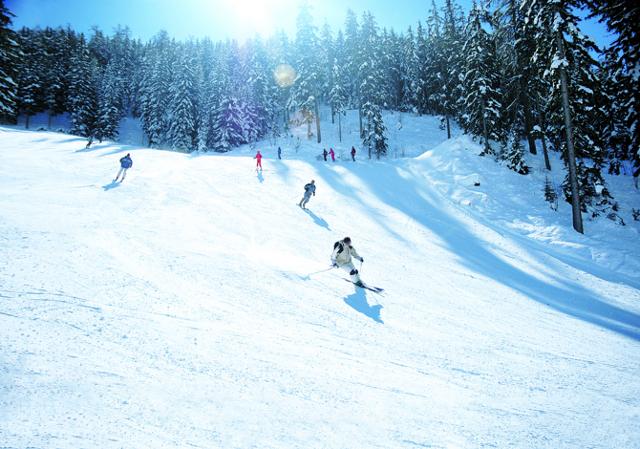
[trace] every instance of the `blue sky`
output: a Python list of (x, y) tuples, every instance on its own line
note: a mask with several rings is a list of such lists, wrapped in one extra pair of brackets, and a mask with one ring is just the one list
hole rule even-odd
[[(95, 25), (108, 33), (118, 25), (129, 26), (133, 36), (146, 40), (163, 29), (178, 40), (208, 36), (214, 39), (238, 38), (242, 40), (257, 33), (266, 36), (273, 30), (283, 29), (288, 32), (294, 32), (298, 0), (77, 0), (6, 0), (5, 3), (16, 16), (13, 27), (58, 26), (70, 25), (75, 30), (87, 32)], [(427, 14), (431, 4), (431, 0), (312, 0), (316, 25), (321, 25), (325, 20), (335, 29), (342, 27), (347, 8), (351, 8), (358, 14), (366, 10), (371, 10), (381, 25), (403, 31), (410, 25), (414, 26), (418, 20), (423, 20)], [(604, 28), (597, 23), (585, 24), (584, 31), (601, 43), (609, 41)], [(468, 8), (472, 0), (458, 0), (463, 7)], [(442, 0), (435, 0), (439, 5)]]

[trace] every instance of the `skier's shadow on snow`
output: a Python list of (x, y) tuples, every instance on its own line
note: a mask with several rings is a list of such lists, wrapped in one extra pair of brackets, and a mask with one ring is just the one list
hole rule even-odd
[(354, 293), (344, 298), (344, 302), (358, 312), (366, 316), (379, 323), (384, 324), (380, 316), (383, 306), (379, 304), (373, 305), (369, 305), (366, 295), (365, 290), (358, 288), (357, 287)]
[(263, 174), (261, 170), (258, 170), (257, 173), (257, 178), (260, 183), (262, 183), (264, 182), (264, 178)]
[(326, 220), (314, 214), (311, 210), (307, 209), (304, 209), (304, 212), (308, 214), (314, 221), (317, 225), (322, 227), (330, 231), (332, 231), (331, 230)]
[(116, 182), (117, 181), (112, 181), (112, 182), (101, 187), (105, 190), (103, 191), (108, 191), (112, 189), (120, 186), (120, 183)]

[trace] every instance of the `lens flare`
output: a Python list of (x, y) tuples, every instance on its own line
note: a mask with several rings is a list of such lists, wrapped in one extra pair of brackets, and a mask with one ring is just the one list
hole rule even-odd
[(289, 87), (293, 85), (297, 76), (297, 74), (294, 68), (287, 64), (282, 64), (277, 66), (274, 70), (273, 75), (275, 80), (279, 87), (284, 88)]

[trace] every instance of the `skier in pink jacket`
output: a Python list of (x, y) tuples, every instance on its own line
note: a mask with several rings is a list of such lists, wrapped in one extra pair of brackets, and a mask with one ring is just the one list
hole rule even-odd
[(262, 162), (261, 164), (262, 156), (260, 150), (258, 150), (254, 158), (257, 162), (256, 163), (256, 170), (260, 169), (261, 172), (262, 170)]

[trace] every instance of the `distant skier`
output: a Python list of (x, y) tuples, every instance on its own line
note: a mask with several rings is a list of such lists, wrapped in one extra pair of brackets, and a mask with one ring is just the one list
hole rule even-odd
[(89, 149), (92, 144), (94, 139), (93, 135), (91, 135), (90, 137), (89, 135), (88, 141), (86, 145), (85, 149)]
[(120, 163), (121, 167), (116, 177), (113, 182), (117, 182), (121, 174), (122, 174), (122, 178), (121, 178), (120, 182), (123, 182), (125, 178), (127, 170), (132, 167), (132, 160), (129, 153), (127, 155), (120, 159)]
[(323, 150), (323, 157), (325, 162), (327, 161), (327, 157), (329, 153), (327, 151), (325, 147)]
[(335, 162), (335, 153), (333, 149), (334, 148), (330, 148), (330, 149), (329, 153), (333, 162)]
[(302, 209), (306, 209), (306, 205), (309, 201), (311, 197), (311, 195), (315, 196), (316, 189), (315, 182), (314, 180), (311, 180), (311, 182), (305, 185), (304, 188), (305, 192), (303, 197), (299, 204), (299, 205)]
[(352, 146), (351, 153), (350, 152), (353, 161), (355, 162), (355, 160), (356, 150), (354, 146)]
[(283, 159), (281, 157), (282, 152), (281, 147), (278, 147), (277, 156), (278, 154), (278, 158), (279, 160)]
[(363, 288), (364, 285), (361, 280), (358, 271), (353, 264), (352, 257), (363, 262), (363, 258), (358, 254), (353, 246), (351, 246), (351, 241), (350, 237), (345, 237), (344, 239), (335, 243), (333, 252), (331, 256), (332, 265), (349, 271), (350, 276), (353, 283)]
[(262, 156), (260, 150), (258, 150), (254, 158), (257, 162), (256, 163), (256, 172), (258, 169), (259, 168), (261, 172), (262, 170), (262, 162), (261, 164)]

